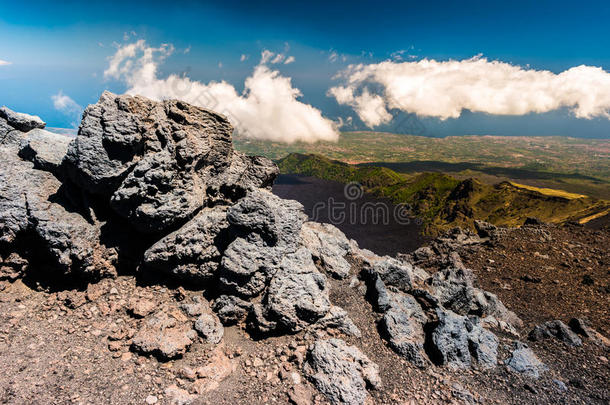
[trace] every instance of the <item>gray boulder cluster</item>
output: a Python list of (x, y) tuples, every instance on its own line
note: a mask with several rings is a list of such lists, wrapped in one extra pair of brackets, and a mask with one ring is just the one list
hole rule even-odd
[[(362, 248), (332, 225), (309, 222), (299, 202), (280, 199), (269, 191), (279, 169), (267, 158), (246, 156), (232, 149), (231, 136), (233, 129), (224, 116), (175, 100), (156, 102), (141, 97), (119, 96), (105, 92), (97, 103), (86, 108), (76, 139), (47, 132), (38, 117), (15, 113), (6, 108), (0, 109), (0, 279), (31, 277), (56, 283), (81, 281), (87, 283), (125, 273), (200, 287), (212, 300), (211, 311), (204, 311), (195, 304), (185, 304), (186, 319), (173, 318), (143, 302), (135, 302), (131, 311), (136, 317), (146, 317), (133, 339), (132, 349), (167, 360), (183, 355), (198, 336), (215, 345), (223, 339), (223, 325), (244, 324), (252, 334), (265, 335), (331, 328), (358, 338), (361, 332), (343, 309), (332, 304), (329, 297), (330, 277), (365, 283), (369, 300), (381, 317), (379, 330), (397, 354), (421, 367), (434, 363), (454, 368), (491, 367), (498, 365), (498, 340), (491, 328), (515, 334), (520, 320), (503, 306), (496, 296), (476, 287), (474, 277), (456, 256), (444, 251), (441, 269), (432, 275), (413, 264), (436, 254), (425, 249), (403, 258), (380, 257)], [(337, 339), (318, 340), (310, 347), (304, 373), (332, 403), (364, 404), (368, 390), (381, 386), (377, 366), (355, 347)], [(524, 365), (524, 346), (518, 346), (509, 365), (515, 370), (532, 370)], [(481, 233), (492, 234), (494, 230), (480, 223)]]

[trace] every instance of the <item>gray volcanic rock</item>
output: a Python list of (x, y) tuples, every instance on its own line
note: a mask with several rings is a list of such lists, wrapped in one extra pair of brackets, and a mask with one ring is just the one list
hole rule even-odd
[(438, 358), (437, 359), (440, 364), (448, 366), (452, 368), (467, 368), (471, 366), (471, 359), (468, 340), (468, 331), (466, 327), (466, 318), (449, 311), (437, 309), (438, 323), (432, 333), (431, 340)]
[(36, 244), (27, 247), (33, 254), (46, 265), (62, 273), (90, 277), (94, 279), (117, 274), (114, 266), (118, 255), (114, 247), (106, 247), (100, 242), (102, 223), (87, 220), (76, 211), (65, 208), (70, 205), (64, 201), (59, 191), (61, 184), (52, 174), (34, 169), (31, 163), (22, 161), (15, 155), (14, 150), (0, 148), (0, 244), (11, 245), (16, 244), (21, 236), (34, 237)]
[(351, 405), (364, 404), (367, 398), (367, 385), (376, 389), (381, 387), (381, 381), (378, 374), (378, 366), (354, 346), (348, 346), (343, 340), (337, 339), (317, 340), (309, 349), (307, 360), (304, 370), (308, 378), (312, 381), (319, 391), (323, 393), (332, 404), (347, 404)]
[(494, 368), (497, 364), (498, 346), (499, 342), (498, 338), (490, 331), (481, 327), (477, 317), (468, 318), (470, 324), (466, 326), (470, 328), (468, 336), (470, 352), (473, 357), (481, 368)]
[(33, 129), (25, 134), (20, 145), (19, 156), (34, 163), (34, 168), (47, 171), (57, 174), (63, 160), (67, 152), (69, 144), (74, 139), (67, 136), (53, 133), (40, 129)]
[(0, 108), (0, 118), (4, 119), (8, 125), (17, 130), (23, 132), (27, 132), (33, 129), (37, 128), (41, 129), (45, 127), (46, 123), (40, 119), (40, 117), (27, 114), (23, 113), (18, 113), (13, 111), (5, 106)]
[(372, 303), (376, 311), (380, 312), (384, 312), (389, 309), (391, 304), (390, 299), (390, 294), (385, 285), (380, 275), (369, 267), (362, 272), (362, 275), (367, 287), (367, 294), (368, 298)]
[(465, 315), (471, 311), (475, 295), (475, 290), (473, 286), (473, 275), (471, 270), (463, 268), (448, 267), (435, 273), (429, 281), (430, 286), (433, 294), (445, 308), (449, 309), (458, 314)]
[(547, 370), (547, 368), (538, 358), (527, 345), (519, 341), (515, 341), (513, 350), (510, 358), (506, 362), (507, 369), (513, 372), (519, 373), (532, 378), (537, 379), (541, 374)]
[(195, 329), (207, 342), (215, 344), (220, 343), (224, 334), (224, 330), (223, 326), (217, 316), (212, 314), (201, 314), (195, 323)]
[(311, 253), (305, 248), (301, 248), (296, 252), (285, 256), (280, 267), (270, 283), (266, 298), (266, 305), (273, 318), (285, 328), (293, 332), (301, 330), (306, 326), (314, 323), (327, 314), (330, 310), (330, 304), (325, 276), (317, 270), (312, 260)]
[(224, 325), (232, 325), (244, 320), (252, 308), (252, 304), (235, 296), (222, 295), (214, 301), (213, 309), (219, 318)]
[(283, 251), (278, 248), (266, 246), (260, 237), (252, 236), (249, 241), (243, 238), (239, 237), (230, 244), (224, 253), (219, 280), (224, 290), (233, 294), (245, 297), (253, 297), (259, 295), (266, 287), (269, 279), (278, 267), (281, 261)]
[(344, 234), (337, 228), (330, 224), (324, 224), (313, 222), (306, 222), (302, 227), (300, 236), (301, 244), (309, 249), (313, 254), (315, 259), (319, 260), (324, 269), (334, 277), (341, 279), (346, 278), (349, 274), (351, 266), (344, 258), (352, 250), (350, 242)]
[(265, 190), (254, 189), (228, 210), (227, 217), (230, 224), (242, 232), (255, 233), (261, 236), (269, 246), (277, 246), (283, 248), (288, 248), (294, 251), (298, 246), (300, 230), (307, 217), (301, 204), (293, 200), (284, 200)]
[(178, 279), (199, 283), (209, 280), (216, 274), (221, 258), (219, 247), (223, 245), (222, 237), (228, 226), (226, 218), (226, 208), (222, 207), (203, 208), (197, 215), (178, 230), (164, 237), (148, 249), (144, 254), (143, 262), (146, 270), (174, 275)]
[(471, 366), (473, 357), (481, 368), (486, 368), (494, 367), (497, 363), (497, 349), (499, 341), (493, 333), (481, 327), (477, 317), (470, 319), (447, 310), (438, 309), (437, 308), (438, 323), (432, 333), (431, 340), (437, 361), (452, 368), (467, 368)]
[(555, 338), (571, 346), (582, 346), (582, 340), (565, 324), (559, 320), (555, 320), (546, 322), (540, 325), (535, 326), (533, 330), (529, 334), (528, 338), (533, 341), (539, 341), (548, 338)]
[(380, 328), (382, 332), (388, 340), (392, 349), (405, 358), (418, 366), (423, 367), (429, 364), (424, 349), (425, 338), (424, 327), (427, 319), (421, 307), (412, 296), (401, 294), (392, 294), (390, 307), (384, 314), (380, 324)]
[(70, 145), (65, 161), (66, 170), (74, 181), (89, 192), (110, 197), (111, 206), (117, 213), (130, 221), (131, 225), (143, 232), (161, 232), (176, 224), (184, 221), (204, 205), (216, 202), (228, 202), (242, 194), (249, 188), (268, 187), (278, 172), (274, 164), (266, 158), (249, 158), (233, 152), (231, 141), (232, 127), (224, 116), (175, 100), (156, 102), (141, 97), (119, 96), (104, 92), (97, 103), (86, 108), (76, 141)]
[(372, 270), (379, 274), (384, 283), (389, 286), (393, 286), (403, 291), (408, 292), (413, 288), (414, 280), (414, 274), (413, 266), (408, 263), (402, 262), (396, 259), (388, 257), (384, 257), (372, 265)]

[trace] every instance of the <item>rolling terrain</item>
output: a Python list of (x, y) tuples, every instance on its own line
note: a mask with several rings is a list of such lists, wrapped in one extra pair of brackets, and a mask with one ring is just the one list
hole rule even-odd
[(400, 203), (408, 205), (411, 215), (422, 220), (424, 233), (434, 235), (455, 226), (472, 228), (475, 220), (483, 220), (497, 225), (514, 227), (519, 226), (529, 217), (535, 217), (545, 222), (556, 223), (575, 221), (582, 223), (607, 214), (610, 204), (604, 200), (559, 190), (539, 188), (506, 181), (491, 185), (472, 178), (461, 180), (450, 175), (437, 172), (428, 172), (407, 174), (396, 172), (386, 167), (351, 165), (316, 155), (305, 155), (293, 153), (278, 161), (281, 173), (306, 175), (344, 183), (355, 182), (361, 184), (365, 191), (380, 197), (387, 198), (396, 204)]
[(610, 141), (603, 139), (582, 139), (563, 137), (513, 137), (491, 136), (465, 136), (440, 138), (373, 132), (344, 132), (337, 143), (319, 142), (314, 144), (298, 143), (289, 144), (238, 138), (234, 140), (236, 149), (249, 154), (260, 154), (275, 160), (283, 158), (290, 153), (317, 154), (348, 163), (387, 167), (395, 172), (408, 174), (426, 172), (438, 172), (447, 174), (459, 180), (476, 178), (482, 182), (491, 185), (506, 181), (542, 188), (559, 189), (603, 199), (610, 199)]

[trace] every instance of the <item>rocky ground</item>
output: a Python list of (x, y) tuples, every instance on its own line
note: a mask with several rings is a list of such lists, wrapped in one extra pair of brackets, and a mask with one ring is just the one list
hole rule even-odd
[[(608, 282), (606, 235), (578, 228), (581, 235), (569, 240), (570, 230), (537, 224), (517, 230), (500, 229), (477, 222), (477, 234), (457, 229), (410, 254), (387, 257), (363, 249), (333, 226), (307, 221), (302, 204), (275, 196), (269, 190), (278, 170), (269, 160), (241, 155), (231, 148), (231, 126), (223, 116), (176, 101), (156, 102), (142, 98), (104, 93), (97, 104), (87, 107), (76, 140), (66, 139), (46, 132), (40, 118), (0, 108), (0, 401), (6, 403), (96, 404), (101, 403), (233, 404), (512, 403), (608, 403), (608, 389), (607, 290)], [(528, 284), (546, 285), (550, 273), (555, 290), (566, 287), (566, 294), (534, 293)], [(544, 260), (559, 271), (537, 272)], [(545, 303), (536, 303), (536, 294), (544, 294)]]

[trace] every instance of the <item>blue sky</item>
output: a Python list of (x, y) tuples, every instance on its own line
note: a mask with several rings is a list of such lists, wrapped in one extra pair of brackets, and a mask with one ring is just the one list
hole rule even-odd
[[(396, 64), (432, 59), (437, 61), (466, 60), (475, 56), (535, 70), (547, 70), (557, 75), (575, 66), (584, 65), (610, 71), (610, 7), (607, 2), (523, 2), (451, 1), (428, 4), (424, 2), (333, 2), (310, 1), (296, 4), (288, 2), (166, 2), (65, 2), (61, 3), (0, 1), (0, 60), (11, 64), (0, 65), (0, 103), (16, 110), (38, 114), (51, 126), (68, 127), (79, 121), (76, 109), (57, 109), (52, 97), (61, 91), (81, 107), (94, 102), (105, 88), (121, 94), (130, 88), (125, 78), (104, 76), (111, 58), (121, 46), (144, 39), (148, 47), (158, 47), (164, 43), (172, 44), (175, 50), (156, 65), (158, 78), (162, 79), (173, 73), (185, 75), (202, 83), (225, 80), (241, 92), (247, 79), (259, 64), (263, 50), (294, 57), (294, 63), (279, 63), (269, 67), (291, 80), (292, 86), (301, 90), (299, 101), (317, 108), (325, 118), (336, 121), (353, 117), (353, 124), (342, 129), (363, 129), (371, 127), (355, 110), (357, 97), (341, 104), (327, 92), (331, 87), (345, 85), (345, 78), (335, 76), (352, 64), (375, 65), (389, 60)], [(404, 108), (399, 115), (416, 114), (425, 134), (431, 136), (470, 134), (547, 135), (610, 138), (610, 120), (602, 113), (579, 118), (571, 106), (562, 106), (540, 112), (537, 107), (519, 114), (491, 113), (492, 109), (470, 112), (468, 103), (459, 117), (421, 114), (419, 109)], [(366, 88), (387, 97), (387, 84), (379, 78), (376, 83), (361, 84), (353, 89), (357, 95)], [(372, 127), (396, 131), (399, 117)], [(385, 99), (387, 111), (396, 117), (392, 104)]]

